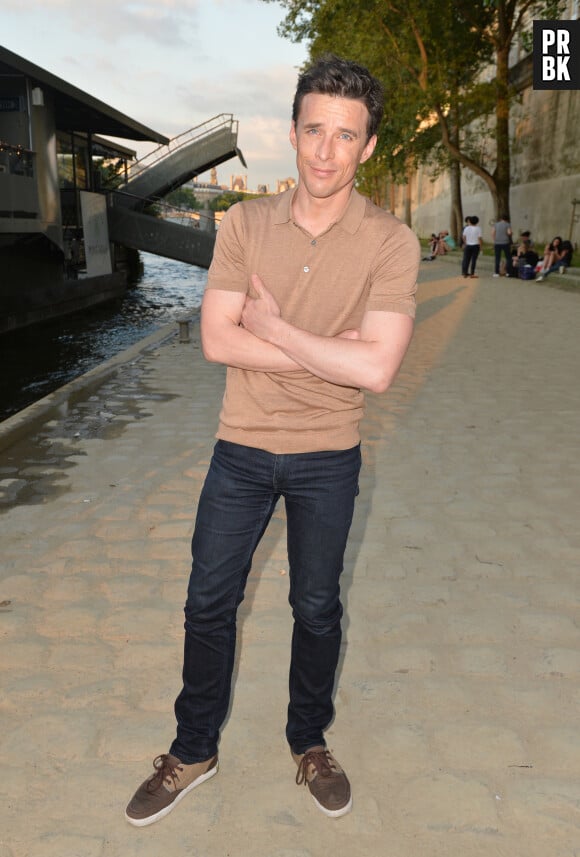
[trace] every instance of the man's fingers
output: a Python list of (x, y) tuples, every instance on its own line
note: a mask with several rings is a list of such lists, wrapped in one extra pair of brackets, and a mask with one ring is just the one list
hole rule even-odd
[(251, 279), (252, 285), (259, 297), (263, 297), (265, 288), (264, 284), (261, 279), (259, 275), (255, 273), (251, 275)]

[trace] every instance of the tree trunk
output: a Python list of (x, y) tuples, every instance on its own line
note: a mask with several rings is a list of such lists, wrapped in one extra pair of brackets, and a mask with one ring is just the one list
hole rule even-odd
[[(450, 232), (456, 243), (460, 246), (463, 227), (463, 215), (461, 185), (461, 165), (455, 158), (451, 162), (449, 170), (451, 206), (450, 217)], [(450, 137), (457, 148), (460, 146), (460, 141), (459, 128), (457, 123), (456, 112), (453, 110), (450, 111)]]
[(457, 161), (453, 161), (450, 166), (449, 174), (450, 178), (451, 211), (450, 214), (450, 233), (458, 245), (460, 244), (463, 227), (463, 215), (461, 191), (461, 177), (460, 166)]
[(404, 209), (404, 223), (410, 228), (412, 228), (412, 196), (411, 185), (413, 174), (413, 168), (408, 164), (406, 174), (406, 182), (404, 186), (405, 190)]
[(509, 37), (501, 30), (508, 25), (499, 15), (499, 32), (498, 47), (496, 51), (496, 84), (497, 88), (496, 113), (496, 167), (494, 174), (497, 195), (496, 204), (496, 215), (498, 219), (503, 216), (510, 220), (510, 155), (509, 122), (510, 103), (509, 92)]

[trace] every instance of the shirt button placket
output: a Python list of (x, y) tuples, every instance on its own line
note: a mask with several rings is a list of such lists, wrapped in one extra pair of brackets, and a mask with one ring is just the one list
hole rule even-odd
[[(310, 269), (310, 266), (306, 265), (303, 268), (304, 273), (309, 273)], [(316, 246), (317, 243), (316, 239), (312, 239), (310, 243), (312, 247)]]

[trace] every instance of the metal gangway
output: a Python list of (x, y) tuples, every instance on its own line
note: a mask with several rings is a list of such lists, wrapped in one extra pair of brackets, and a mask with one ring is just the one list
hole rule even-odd
[(159, 200), (153, 204), (144, 199), (134, 197), (122, 191), (116, 191), (109, 199), (107, 212), (109, 236), (112, 241), (126, 247), (144, 251), (191, 264), (207, 269), (211, 263), (215, 242), (215, 228), (214, 213), (208, 209), (194, 213), (188, 210), (181, 210)]
[(144, 200), (148, 203), (160, 199), (200, 174), (234, 157), (238, 157), (243, 165), (247, 167), (245, 160), (237, 145), (238, 131), (238, 121), (234, 119), (232, 114), (220, 114), (170, 140), (168, 144), (159, 146), (150, 153), (132, 165), (127, 178), (122, 178), (116, 189), (123, 192), (125, 203), (130, 200)]
[(231, 114), (220, 114), (172, 139), (165, 145), (160, 146), (132, 165), (127, 177), (116, 177), (115, 186), (108, 189), (108, 216), (109, 236), (112, 241), (125, 246), (208, 268), (211, 262), (215, 240), (215, 226), (208, 210), (201, 221), (183, 220), (179, 223), (151, 215), (151, 207), (158, 213), (165, 196), (200, 174), (233, 157), (238, 157), (246, 168), (246, 163), (237, 145), (238, 123)]

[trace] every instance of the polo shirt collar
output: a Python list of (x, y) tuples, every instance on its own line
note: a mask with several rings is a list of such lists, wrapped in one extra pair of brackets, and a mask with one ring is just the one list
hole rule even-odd
[[(362, 222), (365, 213), (366, 205), (366, 199), (353, 188), (347, 207), (342, 217), (338, 222), (343, 229), (351, 234), (355, 234)], [(274, 215), (273, 220), (275, 224), (281, 224), (290, 222), (292, 218), (291, 211), (292, 201), (297, 188), (296, 187), (278, 195), (274, 204)]]

